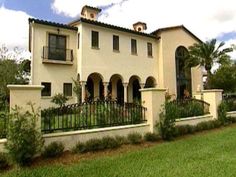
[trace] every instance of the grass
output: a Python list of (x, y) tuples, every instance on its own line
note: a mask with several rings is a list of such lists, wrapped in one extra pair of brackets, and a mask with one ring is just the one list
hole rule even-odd
[(29, 176), (40, 177), (38, 176), (61, 177), (73, 176), (82, 177), (157, 177), (155, 176), (164, 177), (179, 177), (177, 176), (186, 177), (220, 177), (235, 176), (236, 172), (236, 126), (232, 126), (218, 131), (212, 131), (208, 133), (203, 133), (171, 142), (157, 144), (151, 147), (125, 153), (117, 154), (110, 157), (106, 156), (88, 160), (82, 160), (77, 163), (69, 165), (62, 165), (62, 164), (32, 168), (28, 168), (19, 170), (13, 170), (1, 175), (4, 177), (12, 177), (16, 176), (18, 177)]

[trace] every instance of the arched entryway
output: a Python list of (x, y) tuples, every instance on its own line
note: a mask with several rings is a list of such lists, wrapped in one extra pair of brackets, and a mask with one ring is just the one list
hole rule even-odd
[(97, 73), (93, 73), (89, 75), (87, 79), (86, 86), (86, 99), (91, 100), (104, 99), (104, 94), (103, 77), (102, 78), (101, 74)]
[(108, 88), (108, 93), (109, 97), (110, 97), (115, 100), (116, 100), (120, 103), (123, 103), (124, 101), (124, 91), (123, 80), (122, 76), (118, 74), (115, 74), (111, 76)]
[(177, 48), (175, 53), (176, 69), (176, 80), (177, 94), (177, 98), (181, 99), (187, 97), (189, 97), (192, 91), (191, 86), (191, 68), (189, 68), (185, 67), (185, 62), (188, 56), (188, 51), (185, 47), (181, 46)]
[(129, 97), (128, 101), (131, 102), (140, 102), (141, 98), (141, 92), (138, 90), (141, 89), (140, 84), (140, 78), (137, 76), (133, 76), (129, 79), (128, 92), (128, 99)]
[(154, 77), (151, 76), (147, 78), (145, 84), (144, 88), (155, 88), (156, 86), (156, 81)]

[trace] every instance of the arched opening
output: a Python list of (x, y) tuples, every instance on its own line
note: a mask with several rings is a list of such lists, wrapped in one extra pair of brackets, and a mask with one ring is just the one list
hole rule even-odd
[(141, 94), (139, 90), (141, 88), (140, 85), (140, 78), (137, 76), (133, 76), (129, 79), (128, 92), (129, 102), (140, 102), (141, 100)]
[(144, 88), (154, 88), (156, 86), (156, 82), (155, 78), (150, 76), (150, 77), (147, 78), (145, 84)]
[(141, 88), (139, 83), (138, 79), (135, 79), (133, 82), (133, 101), (137, 101), (141, 100), (141, 94), (139, 90)]
[(86, 99), (91, 100), (103, 99), (104, 97), (104, 91), (103, 80), (102, 76), (98, 73), (93, 73), (89, 75), (87, 79), (86, 88)]
[(123, 80), (122, 76), (118, 74), (113, 74), (115, 75), (112, 75), (109, 83), (108, 90), (109, 90), (108, 93), (109, 97), (113, 98), (111, 99), (117, 100), (118, 103), (123, 103), (124, 101), (124, 93)]
[(177, 94), (177, 98), (180, 99), (184, 98), (189, 97), (192, 91), (191, 84), (191, 68), (185, 67), (185, 62), (188, 56), (188, 51), (185, 47), (181, 46), (177, 48), (175, 53), (176, 69), (176, 74)]
[(86, 85), (87, 93), (86, 91), (86, 96), (85, 97), (89, 99), (89, 100), (94, 98), (94, 86), (93, 79), (90, 77), (88, 77)]

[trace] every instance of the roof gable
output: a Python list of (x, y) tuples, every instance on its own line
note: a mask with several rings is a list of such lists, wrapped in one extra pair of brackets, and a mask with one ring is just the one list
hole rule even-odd
[(151, 33), (152, 34), (154, 35), (159, 33), (172, 30), (181, 29), (183, 30), (199, 42), (201, 43), (204, 42), (200, 39), (189, 30), (183, 25), (178, 25), (180, 26), (175, 26), (163, 28), (158, 29)]

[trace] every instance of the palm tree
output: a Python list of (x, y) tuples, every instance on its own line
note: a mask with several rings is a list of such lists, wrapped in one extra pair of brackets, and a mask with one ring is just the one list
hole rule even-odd
[[(226, 54), (233, 51), (233, 48), (226, 48), (222, 49), (225, 43), (224, 42), (220, 42), (218, 45), (216, 39), (213, 39), (208, 41), (200, 43), (196, 43), (193, 45), (189, 47), (189, 55), (187, 60), (186, 61), (185, 65), (186, 67), (203, 66), (207, 72), (207, 76), (208, 78), (212, 75), (211, 71), (213, 64), (217, 63), (222, 65), (225, 64), (229, 64), (230, 62), (230, 57)], [(208, 87), (208, 82), (207, 85)]]

